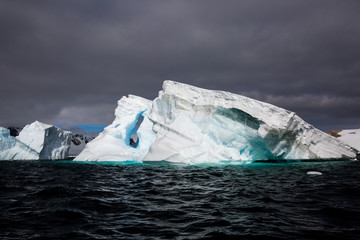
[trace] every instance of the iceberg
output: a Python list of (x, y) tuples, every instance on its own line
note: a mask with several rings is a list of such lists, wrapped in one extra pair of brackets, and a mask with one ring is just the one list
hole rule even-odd
[(165, 161), (173, 163), (195, 164), (206, 163), (234, 163), (238, 164), (249, 163), (258, 160), (284, 160), (353, 158), (357, 155), (355, 150), (337, 139), (317, 129), (303, 120), (293, 112), (280, 108), (270, 104), (228, 92), (204, 89), (186, 84), (170, 81), (164, 81), (162, 90), (153, 102), (136, 96), (130, 95), (119, 100), (114, 122), (103, 131), (97, 138), (87, 145), (82, 153), (74, 160), (103, 161), (135, 161), (142, 162)]
[(71, 132), (63, 130), (55, 126), (49, 125), (36, 121), (33, 123), (25, 126), (21, 131), (17, 137), (10, 136), (10, 131), (4, 128), (0, 128), (0, 141), (1, 145), (0, 150), (0, 160), (44, 160), (67, 159), (71, 138)]
[(342, 140), (344, 142), (350, 146), (360, 151), (360, 129), (346, 129), (348, 130), (343, 130), (339, 131), (339, 135), (338, 139)]
[(118, 106), (115, 112), (115, 120), (108, 126), (93, 140), (86, 145), (84, 149), (74, 160), (77, 161), (132, 161), (141, 162), (142, 160), (148, 152), (150, 145), (155, 141), (155, 134), (152, 130), (153, 125), (148, 116), (151, 110), (152, 102), (144, 98), (132, 95), (127, 96), (129, 97), (122, 97), (118, 102)]
[(161, 159), (171, 162), (179, 162), (191, 164), (227, 162), (248, 163), (257, 160), (264, 160), (277, 159), (281, 160), (351, 158), (356, 156), (355, 150), (333, 137), (317, 129), (303, 120), (293, 112), (275, 106), (267, 103), (224, 91), (208, 90), (172, 81), (164, 81), (163, 89), (153, 103), (152, 111), (149, 117), (153, 124), (153, 129), (156, 134), (156, 138), (144, 160), (148, 161)]

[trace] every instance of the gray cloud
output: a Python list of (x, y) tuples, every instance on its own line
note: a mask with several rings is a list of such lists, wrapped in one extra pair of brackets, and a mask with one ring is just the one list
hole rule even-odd
[(305, 0), (291, 1), (282, 0), (264, 1), (107, 1), (94, 0), (30, 1), (3, 0), (0, 10), (0, 73), (1, 83), (0, 106), (0, 125), (23, 125), (36, 119), (53, 124), (109, 124), (113, 119), (113, 114), (116, 103), (123, 95), (134, 94), (151, 99), (157, 96), (163, 80), (170, 79), (212, 89), (219, 89), (242, 94), (272, 103), (296, 112), (307, 121), (324, 130), (342, 127), (360, 127), (359, 91), (360, 87), (360, 30), (359, 1), (309, 1)]

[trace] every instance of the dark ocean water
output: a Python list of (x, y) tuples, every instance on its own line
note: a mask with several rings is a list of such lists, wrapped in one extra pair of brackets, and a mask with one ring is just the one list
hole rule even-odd
[[(276, 164), (263, 164), (259, 163), (243, 166), (188, 166), (162, 165), (83, 164), (71, 162), (7, 161), (0, 161), (0, 239), (360, 239), (360, 162), (347, 161)], [(321, 171), (323, 176), (307, 175), (307, 171)]]

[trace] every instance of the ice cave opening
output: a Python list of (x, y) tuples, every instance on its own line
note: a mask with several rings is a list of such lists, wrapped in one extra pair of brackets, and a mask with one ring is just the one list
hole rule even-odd
[(129, 143), (131, 147), (136, 148), (138, 146), (140, 138), (139, 140), (139, 138), (137, 134), (137, 131), (139, 128), (144, 119), (144, 117), (141, 112), (137, 117), (137, 121), (135, 126), (133, 130), (132, 131), (131, 135), (129, 139)]

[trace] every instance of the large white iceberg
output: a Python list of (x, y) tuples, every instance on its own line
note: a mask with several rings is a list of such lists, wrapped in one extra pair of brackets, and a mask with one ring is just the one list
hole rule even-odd
[[(75, 160), (121, 161), (127, 160), (138, 161), (164, 161), (189, 164), (208, 163), (249, 163), (256, 160), (283, 159), (315, 159), (354, 158), (356, 151), (342, 142), (315, 128), (304, 121), (294, 113), (267, 103), (227, 92), (201, 89), (190, 85), (169, 81), (165, 81), (159, 95), (152, 103), (139, 97), (130, 96), (119, 101), (114, 121), (99, 137), (89, 144), (85, 149)], [(139, 146), (129, 146), (129, 136), (135, 125), (139, 126), (138, 132)], [(139, 116), (143, 116), (143, 123), (139, 124)]]
[(28, 160), (65, 159), (67, 158), (71, 139), (71, 132), (63, 130), (55, 126), (49, 125), (36, 121), (35, 122), (24, 127), (17, 137), (10, 136), (9, 130), (4, 128), (0, 128), (0, 160)]
[(150, 146), (155, 139), (155, 134), (152, 130), (152, 122), (147, 118), (151, 110), (151, 101), (143, 98), (132, 95), (128, 95), (130, 96), (121, 98), (118, 102), (118, 106), (115, 112), (115, 119), (112, 124), (105, 128), (103, 132), (93, 140), (87, 144), (85, 148), (75, 159), (77, 161), (141, 161), (148, 152)]
[(343, 143), (305, 122), (293, 112), (259, 101), (242, 96), (222, 91), (207, 90), (192, 86), (171, 81), (165, 81), (158, 98), (154, 100), (152, 111), (149, 117), (154, 123), (153, 129), (157, 135), (156, 139), (150, 148), (149, 154), (143, 160), (155, 160), (162, 159), (172, 162), (201, 163), (206, 162), (220, 162), (224, 161), (247, 162), (256, 160), (279, 159), (319, 159), (342, 158), (355, 158), (355, 151)]

